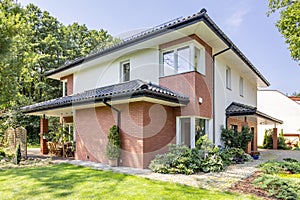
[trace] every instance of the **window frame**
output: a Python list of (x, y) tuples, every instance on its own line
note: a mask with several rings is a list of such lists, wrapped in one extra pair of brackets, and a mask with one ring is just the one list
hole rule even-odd
[[(128, 60), (120, 62), (120, 82), (125, 82), (130, 81), (130, 78), (131, 66), (130, 60)], [(124, 71), (124, 66), (126, 65), (129, 64), (129, 73), (128, 77), (129, 79), (127, 80), (125, 80)]]
[[(160, 50), (160, 67), (161, 65), (160, 72), (160, 77), (162, 77), (179, 74), (194, 71), (196, 71), (205, 76), (206, 74), (206, 70), (205, 47), (195, 41), (189, 41), (187, 42), (186, 42), (171, 46), (167, 48), (163, 49)], [(189, 50), (189, 57), (187, 61), (188, 65), (189, 65), (188, 70), (180, 72), (178, 72), (178, 51), (186, 48), (190, 49)], [(164, 55), (169, 52), (173, 52), (174, 54), (174, 70), (172, 74), (168, 73), (165, 73), (165, 70)], [(195, 66), (195, 48), (199, 49), (200, 55), (200, 59), (199, 66)]]
[(244, 97), (244, 81), (243, 77), (240, 76), (239, 83), (239, 95), (242, 97)]
[(226, 83), (226, 88), (229, 90), (231, 90), (231, 68), (228, 66), (226, 66), (226, 70), (225, 73), (226, 79), (225, 77), (226, 81), (225, 79)]
[(187, 117), (190, 121), (190, 128), (189, 132), (190, 136), (189, 135), (190, 141), (190, 147), (188, 148), (195, 148), (196, 144), (196, 119), (204, 119), (205, 121), (205, 135), (209, 135), (209, 120), (208, 118), (204, 118), (199, 116), (178, 116), (180, 117), (176, 117), (176, 144), (179, 145), (183, 145), (181, 135), (182, 135), (181, 130), (181, 119), (187, 119)]

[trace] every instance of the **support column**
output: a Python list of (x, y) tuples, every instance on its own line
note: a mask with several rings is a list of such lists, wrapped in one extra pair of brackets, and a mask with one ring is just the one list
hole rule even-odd
[(44, 154), (48, 154), (48, 150), (47, 141), (46, 139), (43, 139), (43, 136), (47, 134), (48, 134), (48, 118), (47, 120), (44, 116), (42, 119), (41, 117), (40, 124), (40, 150), (41, 154), (46, 155)]
[[(249, 142), (245, 150), (245, 152), (249, 154), (251, 151), (251, 142)], [(245, 116), (244, 119), (244, 121), (242, 125), (244, 127), (248, 127), (247, 116)]]
[(273, 128), (273, 149), (277, 149), (277, 145), (278, 137), (277, 132), (277, 128)]

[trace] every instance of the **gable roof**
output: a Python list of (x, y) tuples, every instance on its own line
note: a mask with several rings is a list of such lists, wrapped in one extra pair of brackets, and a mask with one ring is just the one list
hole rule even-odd
[(235, 102), (232, 102), (226, 109), (226, 115), (227, 117), (234, 116), (239, 116), (252, 115), (256, 115), (262, 118), (267, 119), (274, 122), (281, 124), (283, 123), (283, 121), (270, 116), (257, 110), (257, 108), (252, 106), (247, 105)]
[(23, 107), (21, 109), (23, 113), (29, 113), (46, 110), (60, 108), (65, 107), (76, 106), (85, 104), (102, 103), (100, 102), (114, 101), (124, 99), (131, 99), (141, 97), (147, 97), (170, 102), (185, 105), (189, 102), (189, 97), (185, 95), (177, 93), (167, 88), (150, 83), (145, 82), (140, 80), (134, 80), (126, 82), (98, 88), (86, 91), (68, 96), (55, 99)]
[(121, 41), (121, 42), (92, 54), (74, 60), (74, 61), (67, 63), (62, 66), (55, 69), (49, 71), (45, 73), (46, 76), (50, 76), (55, 74), (75, 67), (85, 62), (88, 62), (95, 59), (102, 57), (119, 50), (127, 48), (134, 45), (162, 35), (168, 33), (175, 31), (196, 23), (202, 21), (227, 45), (261, 80), (268, 87), (270, 84), (265, 78), (257, 69), (246, 57), (234, 44), (221, 30), (206, 13), (206, 9), (202, 9), (201, 11), (190, 16), (183, 18), (178, 18), (172, 21), (166, 23), (147, 30), (126, 39)]

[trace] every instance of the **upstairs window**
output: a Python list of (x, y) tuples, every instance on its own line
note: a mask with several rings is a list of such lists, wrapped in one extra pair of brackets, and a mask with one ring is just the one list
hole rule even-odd
[(244, 91), (243, 86), (243, 79), (244, 78), (240, 77), (239, 82), (239, 93), (242, 98), (243, 96), (243, 89)]
[(131, 81), (130, 80), (130, 62), (128, 61), (124, 61), (126, 62), (121, 62), (121, 78), (120, 76), (121, 82)]
[(205, 75), (205, 50), (202, 46), (192, 43), (190, 44), (182, 45), (175, 48), (176, 47), (174, 47), (170, 49), (163, 50), (161, 55), (162, 59), (162, 63), (161, 76), (166, 76), (187, 72), (192, 71), (194, 70), (200, 72), (200, 73)]
[(67, 80), (63, 80), (62, 83), (62, 95), (63, 97), (67, 96), (68, 93), (67, 88), (68, 88), (67, 85)]
[(226, 69), (226, 85), (227, 89), (231, 89), (231, 70), (228, 66)]

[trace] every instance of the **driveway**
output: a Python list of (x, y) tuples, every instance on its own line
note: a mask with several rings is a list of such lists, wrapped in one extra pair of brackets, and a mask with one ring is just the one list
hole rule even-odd
[(297, 160), (300, 161), (300, 151), (296, 150), (295, 151), (289, 150), (279, 150), (263, 149), (259, 149), (259, 151), (261, 154), (261, 159), (265, 161), (271, 160), (275, 160), (282, 161), (284, 157), (285, 158), (292, 158)]

